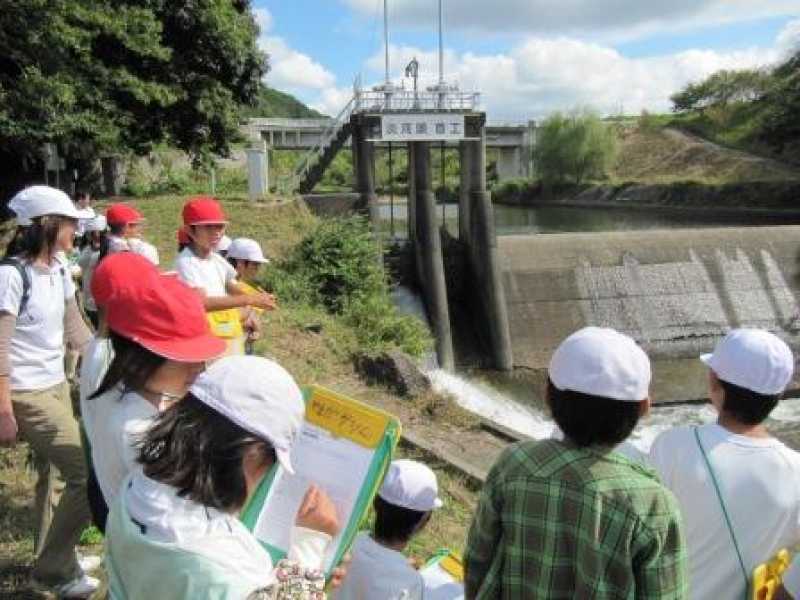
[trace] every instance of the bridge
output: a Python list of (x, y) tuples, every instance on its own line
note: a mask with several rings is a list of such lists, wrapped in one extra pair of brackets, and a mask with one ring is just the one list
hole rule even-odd
[[(309, 151), (320, 146), (326, 134), (335, 125), (336, 120), (332, 118), (251, 118), (242, 125), (241, 132), (250, 142), (265, 142), (268, 150), (296, 150)], [(489, 121), (486, 125), (486, 147), (498, 149), (497, 173), (500, 181), (521, 177), (531, 177), (533, 168), (531, 151), (535, 142), (536, 126), (535, 121), (521, 122), (495, 122)], [(349, 136), (342, 146), (351, 147), (352, 142)], [(451, 147), (456, 147), (458, 143), (447, 143)], [(389, 145), (384, 142), (377, 145), (383, 147)]]

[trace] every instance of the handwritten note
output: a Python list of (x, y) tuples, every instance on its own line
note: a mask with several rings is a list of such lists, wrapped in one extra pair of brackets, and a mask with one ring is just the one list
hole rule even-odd
[(293, 476), (280, 468), (266, 498), (253, 533), (259, 540), (287, 552), (291, 544), (290, 533), (304, 494), (311, 483), (316, 484), (329, 495), (335, 506), (342, 529), (330, 545), (323, 567), (327, 572), (331, 567), (346, 524), (351, 520), (358, 495), (368, 474), (373, 455), (371, 451), (347, 438), (335, 436), (325, 429), (307, 421), (301, 430), (292, 452), (292, 461), (295, 471)]
[(305, 418), (308, 422), (328, 431), (333, 435), (348, 439), (366, 448), (375, 448), (381, 441), (387, 425), (387, 416), (379, 411), (365, 405), (358, 404), (327, 390), (319, 390), (314, 393), (307, 406)]

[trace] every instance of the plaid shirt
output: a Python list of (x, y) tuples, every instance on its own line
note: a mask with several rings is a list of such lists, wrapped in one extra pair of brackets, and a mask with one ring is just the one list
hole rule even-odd
[(546, 599), (682, 599), (688, 597), (688, 578), (685, 542), (676, 499), (659, 482), (655, 472), (630, 460), (618, 453), (599, 448), (579, 448), (567, 442), (547, 440), (514, 444), (504, 451), (487, 478), (469, 533), (465, 555), (467, 599)]

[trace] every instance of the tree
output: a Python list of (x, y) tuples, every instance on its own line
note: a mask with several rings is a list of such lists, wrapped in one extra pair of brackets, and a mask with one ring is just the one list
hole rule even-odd
[(72, 164), (106, 151), (145, 153), (156, 143), (167, 141), (201, 162), (212, 153), (227, 155), (230, 142), (237, 137), (240, 106), (256, 101), (267, 58), (256, 48), (257, 28), (247, 0), (4, 0), (0, 16), (0, 160), (5, 165), (16, 165), (17, 172), (41, 172), (39, 149), (44, 142), (56, 142)]
[(702, 81), (688, 84), (683, 90), (672, 95), (670, 99), (673, 103), (673, 111), (678, 112), (703, 110), (709, 107), (725, 107), (734, 102), (750, 102), (763, 96), (769, 88), (771, 81), (771, 74), (767, 71), (756, 69), (746, 69), (742, 70), (721, 70), (714, 73)]
[(586, 111), (566, 115), (557, 112), (546, 119), (538, 131), (535, 153), (535, 163), (538, 174), (545, 183), (559, 183), (570, 181), (579, 184), (591, 178), (604, 178), (615, 161), (617, 152), (617, 138), (614, 129), (601, 121), (597, 115)]
[(789, 146), (794, 146), (800, 154), (800, 49), (785, 62), (776, 68), (774, 72), (775, 83), (772, 89), (764, 98), (764, 102), (767, 106), (764, 117), (761, 138), (778, 152), (782, 152)]

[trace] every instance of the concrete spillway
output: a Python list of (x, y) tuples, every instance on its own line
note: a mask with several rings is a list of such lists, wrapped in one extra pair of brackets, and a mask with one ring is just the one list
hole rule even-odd
[[(797, 349), (800, 341), (800, 226), (645, 231), (593, 234), (563, 234), (498, 237), (499, 262), (507, 306), (515, 367), (545, 368), (553, 350), (567, 334), (585, 325), (611, 326), (632, 336), (657, 360), (689, 359), (709, 350), (724, 333), (734, 327), (759, 327), (775, 332)], [(656, 366), (656, 378), (667, 375)]]

